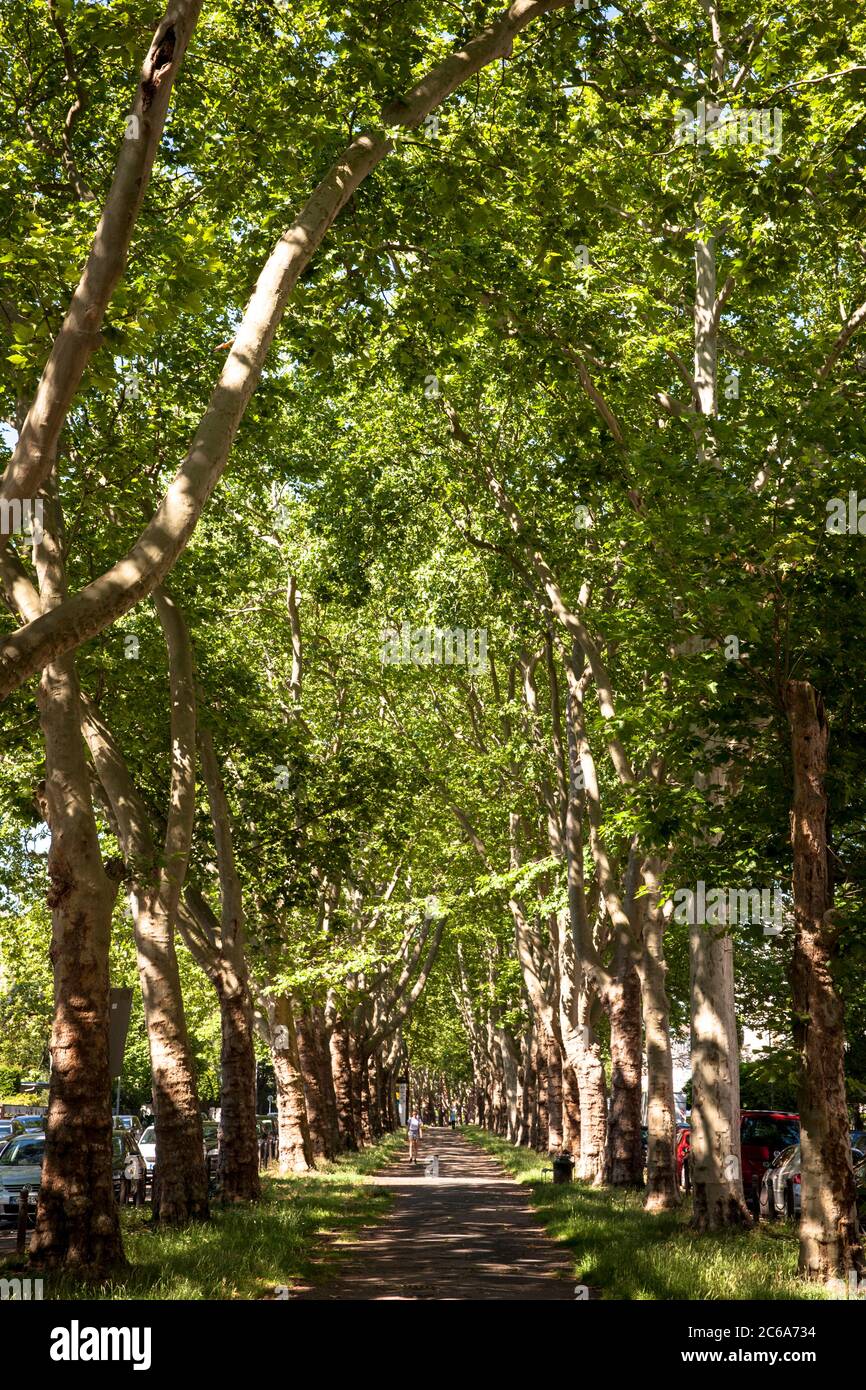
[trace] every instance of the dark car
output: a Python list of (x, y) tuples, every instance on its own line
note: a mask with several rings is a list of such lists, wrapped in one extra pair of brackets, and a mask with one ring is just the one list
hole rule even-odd
[(113, 1117), (113, 1128), (120, 1130), (126, 1130), (132, 1133), (134, 1137), (138, 1138), (142, 1130), (141, 1122), (138, 1116), (131, 1114), (115, 1114)]
[(866, 1156), (855, 1162), (854, 1171), (857, 1206), (861, 1226), (866, 1225)]
[(46, 1119), (45, 1114), (25, 1114), (14, 1117), (28, 1132), (35, 1132), (44, 1131)]
[(0, 1146), (4, 1145), (12, 1138), (19, 1134), (26, 1133), (25, 1127), (16, 1118), (10, 1119), (0, 1119)]

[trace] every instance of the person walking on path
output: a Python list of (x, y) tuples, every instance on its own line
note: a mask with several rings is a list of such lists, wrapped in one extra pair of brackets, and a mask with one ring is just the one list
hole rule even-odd
[(416, 1109), (411, 1115), (408, 1124), (409, 1159), (412, 1164), (417, 1164), (418, 1144), (422, 1136), (422, 1123)]
[(458, 1116), (456, 1107), (452, 1104), (450, 1108), (450, 1124), (452, 1131), (456, 1130)]

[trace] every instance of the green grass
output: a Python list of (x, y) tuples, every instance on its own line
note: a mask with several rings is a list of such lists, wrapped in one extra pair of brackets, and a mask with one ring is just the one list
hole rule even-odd
[(799, 1281), (796, 1274), (798, 1243), (794, 1228), (786, 1224), (762, 1224), (751, 1231), (700, 1235), (689, 1230), (690, 1204), (684, 1203), (678, 1212), (653, 1215), (644, 1212), (641, 1193), (592, 1188), (582, 1183), (555, 1186), (542, 1180), (542, 1169), (551, 1160), (533, 1151), (513, 1146), (472, 1126), (461, 1132), (496, 1158), (517, 1180), (531, 1187), (531, 1200), (546, 1230), (573, 1253), (576, 1283), (588, 1284), (593, 1298), (636, 1300), (696, 1300), (815, 1299), (827, 1296), (820, 1290)]
[(213, 1208), (212, 1220), (177, 1231), (156, 1231), (149, 1226), (149, 1209), (126, 1208), (122, 1214), (125, 1249), (130, 1268), (121, 1275), (98, 1285), (48, 1275), (45, 1284), (45, 1297), (91, 1300), (208, 1300), (272, 1298), (278, 1285), (291, 1287), (332, 1276), (340, 1259), (340, 1244), (360, 1228), (383, 1219), (391, 1204), (390, 1193), (366, 1182), (364, 1177), (389, 1161), (406, 1143), (398, 1132), (357, 1154), (345, 1155), (308, 1176), (264, 1177), (262, 1203), (244, 1208)]

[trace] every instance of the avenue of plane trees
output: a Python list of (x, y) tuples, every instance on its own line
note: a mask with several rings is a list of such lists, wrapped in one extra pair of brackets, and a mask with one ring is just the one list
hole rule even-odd
[(15, 1018), (36, 956), (54, 976), (47, 1141), (31, 1262), (100, 1274), (124, 1259), (111, 1175), (108, 997), (123, 942), (134, 948), (149, 1053), (158, 1166), (153, 1220), (171, 1225), (208, 1217), (197, 1056), (182, 984), (199, 970), (220, 1025), (220, 1202), (257, 1201), (256, 1048), (266, 1045), (276, 1078), (281, 1169), (297, 1172), (394, 1127), (397, 1083), (426, 1104), (452, 1097), (510, 1141), (571, 1150), (584, 1183), (644, 1188), (651, 1213), (677, 1206), (672, 1042), (691, 1033), (693, 1216), (699, 1230), (750, 1224), (738, 1166), (741, 1027), (766, 1030), (796, 1089), (803, 1145), (800, 1270), (819, 1281), (863, 1268), (849, 1137), (864, 1025), (866, 684), (864, 400), (866, 396), (865, 19), (853, 0), (772, 5), (766, 0), (516, 0), (504, 11), (481, 0), (169, 0), (3, 0), (0, 100), (0, 321), (4, 334), (0, 573), (6, 605), (1, 644), (3, 1059), (15, 1054)]

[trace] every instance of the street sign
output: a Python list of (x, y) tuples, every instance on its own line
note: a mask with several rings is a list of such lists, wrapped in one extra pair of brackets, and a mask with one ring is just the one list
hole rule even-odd
[(133, 991), (131, 987), (119, 988), (110, 988), (109, 1037), (109, 1053), (110, 1075), (112, 1080), (120, 1076), (122, 1071), (123, 1058), (131, 1011)]

